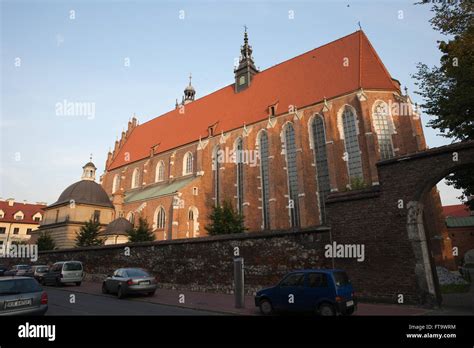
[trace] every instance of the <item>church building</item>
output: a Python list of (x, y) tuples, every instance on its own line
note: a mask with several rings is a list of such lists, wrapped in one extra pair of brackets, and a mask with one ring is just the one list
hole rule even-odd
[(419, 115), (409, 96), (389, 73), (364, 33), (360, 30), (261, 71), (256, 67), (246, 31), (238, 65), (234, 70), (235, 82), (203, 97), (196, 98), (198, 88), (188, 83), (182, 101), (166, 113), (140, 125), (134, 117), (107, 157), (105, 172), (101, 178), (101, 184), (112, 201), (118, 215), (135, 224), (140, 216), (148, 220), (158, 240), (164, 240), (205, 236), (208, 217), (213, 206), (228, 200), (242, 214), (249, 233), (265, 230), (296, 230), (324, 225), (326, 220), (325, 201), (331, 193), (363, 189), (380, 184), (376, 163), (393, 157), (422, 151), (427, 149)]

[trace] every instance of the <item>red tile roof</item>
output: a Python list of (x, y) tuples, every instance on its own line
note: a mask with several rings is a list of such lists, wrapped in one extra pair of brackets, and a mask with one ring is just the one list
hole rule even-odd
[(470, 216), (470, 212), (467, 206), (463, 204), (457, 204), (459, 205), (455, 205), (443, 206), (443, 213), (445, 217), (468, 217)]
[[(278, 101), (279, 107), (277, 114), (287, 113), (289, 104), (300, 108), (363, 88), (367, 89), (400, 90), (393, 80), (365, 35), (361, 30), (349, 35), (300, 55), (262, 71), (255, 75), (249, 88), (239, 93), (234, 93), (234, 83), (186, 105), (184, 115), (175, 109), (136, 127), (115, 156), (107, 169), (110, 170), (148, 157), (152, 146), (159, 143), (157, 154), (197, 140), (201, 137), (207, 137), (207, 128), (217, 122), (217, 127), (214, 134), (218, 134), (242, 127), (244, 123), (248, 125), (268, 118), (268, 107)], [(131, 159), (126, 163), (124, 154), (128, 152)], [(344, 58), (348, 58), (348, 67), (343, 64)]]
[[(39, 222), (34, 221), (33, 217), (36, 213), (40, 212), (44, 218), (44, 213), (43, 209), (47, 206), (46, 205), (14, 202), (13, 206), (9, 206), (8, 201), (0, 201), (0, 208), (4, 213), (4, 217), (0, 218), (0, 222), (9, 222), (33, 224), (39, 224)], [(15, 220), (14, 216), (18, 211), (22, 211), (24, 215), (24, 220)]]

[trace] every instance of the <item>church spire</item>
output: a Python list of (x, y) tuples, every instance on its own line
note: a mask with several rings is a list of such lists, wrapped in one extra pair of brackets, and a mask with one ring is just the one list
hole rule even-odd
[(191, 83), (192, 78), (192, 74), (190, 72), (189, 79), (189, 85), (185, 88), (184, 93), (183, 103), (186, 104), (191, 102), (194, 101), (195, 95), (195, 90)]
[(244, 44), (241, 48), (241, 52), (239, 60), (239, 66), (234, 70), (235, 78), (235, 92), (239, 92), (249, 87), (251, 83), (253, 76), (258, 73), (258, 71), (254, 63), (252, 55), (253, 51), (248, 39), (247, 27), (244, 25)]

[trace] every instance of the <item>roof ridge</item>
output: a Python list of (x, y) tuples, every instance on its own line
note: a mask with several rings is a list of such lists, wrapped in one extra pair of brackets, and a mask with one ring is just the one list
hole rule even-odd
[[(362, 30), (358, 30), (337, 39), (324, 44), (304, 52), (288, 59), (280, 62), (265, 69), (259, 72), (256, 76), (257, 76), (266, 72), (281, 65), (301, 57), (311, 52), (322, 48), (326, 46), (330, 45), (347, 38), (357, 33)], [(201, 97), (192, 102), (195, 103), (226, 88), (235, 85), (232, 83), (227, 85)], [(172, 109), (145, 122), (141, 124), (134, 128), (134, 129), (146, 124), (160, 117), (166, 116), (171, 113), (177, 109)], [(187, 104), (190, 105), (192, 104)]]

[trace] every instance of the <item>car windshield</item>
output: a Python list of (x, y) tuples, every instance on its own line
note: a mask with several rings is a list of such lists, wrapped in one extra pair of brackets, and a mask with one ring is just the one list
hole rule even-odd
[(148, 273), (143, 270), (139, 269), (127, 269), (126, 272), (129, 277), (148, 277), (149, 275)]
[(346, 273), (344, 272), (335, 272), (333, 274), (336, 284), (336, 286), (341, 287), (346, 285), (350, 283), (349, 279)]
[(75, 263), (65, 263), (63, 269), (65, 271), (77, 271), (82, 270), (82, 264), (77, 262), (73, 262)]
[(43, 290), (36, 280), (32, 279), (11, 279), (7, 280), (0, 280), (0, 295), (17, 294), (24, 293), (39, 292)]
[(38, 272), (44, 272), (48, 271), (48, 267), (46, 266), (42, 267), (37, 267), (36, 270)]

